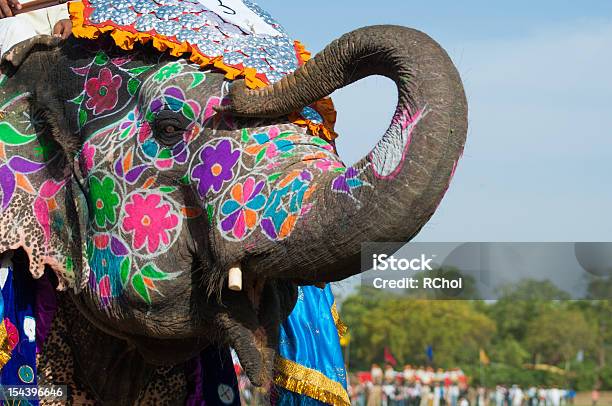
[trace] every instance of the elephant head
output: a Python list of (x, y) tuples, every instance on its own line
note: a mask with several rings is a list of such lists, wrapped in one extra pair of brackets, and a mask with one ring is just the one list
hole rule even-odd
[[(359, 271), (360, 243), (367, 241), (407, 241), (413, 237), (434, 213), (447, 188), (463, 148), (467, 127), (467, 106), (459, 75), (445, 51), (425, 33), (397, 26), (374, 26), (353, 31), (333, 42), (315, 58), (270, 87), (249, 91), (241, 81), (228, 82), (222, 73), (158, 53), (146, 46), (130, 51), (120, 51), (102, 41), (95, 43), (73, 39), (63, 43), (42, 36), (18, 46), (4, 58), (2, 67), (0, 149), (2, 199), (0, 249), (23, 248), (29, 255), (31, 272), (38, 277), (46, 264), (56, 272), (60, 285), (74, 288), (71, 294), (80, 311), (99, 328), (134, 345), (151, 362), (169, 365), (189, 358), (212, 342), (228, 343), (235, 348), (251, 380), (257, 385), (268, 381), (280, 324), (295, 304), (297, 285), (340, 280)], [(398, 103), (392, 123), (371, 152), (353, 166), (346, 167), (328, 142), (289, 121), (288, 115), (355, 81), (371, 75), (386, 75), (398, 85)], [(229, 268), (241, 268), (244, 290), (232, 292), (227, 285)]]

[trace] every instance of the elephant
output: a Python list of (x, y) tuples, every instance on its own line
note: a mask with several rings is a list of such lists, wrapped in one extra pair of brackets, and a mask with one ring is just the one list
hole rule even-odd
[[(126, 52), (103, 37), (96, 41), (39, 36), (15, 46), (2, 59), (0, 89), (0, 251), (20, 250), (34, 279), (46, 273), (60, 291), (58, 297), (72, 339), (74, 359), (94, 382), (97, 368), (86, 361), (101, 351), (131, 351), (131, 376), (140, 376), (137, 369), (156, 371), (186, 362), (211, 344), (231, 345), (254, 385), (267, 385), (271, 379), (279, 327), (296, 303), (298, 286), (338, 281), (360, 272), (360, 245), (366, 241), (410, 241), (433, 215), (448, 187), (464, 147), (467, 130), (467, 102), (459, 74), (444, 49), (423, 32), (399, 26), (384, 25), (359, 28), (335, 40), (311, 60), (269, 86), (252, 90), (243, 80), (229, 81), (223, 73), (139, 44)], [(344, 165), (331, 142), (292, 122), (289, 115), (330, 95), (334, 91), (371, 75), (387, 76), (397, 84), (398, 102), (392, 121), (373, 149), (353, 166)], [(229, 271), (240, 268), (243, 289), (228, 289)], [(130, 405), (136, 397), (124, 384), (125, 392), (112, 395)], [(106, 396), (94, 389), (100, 402)]]

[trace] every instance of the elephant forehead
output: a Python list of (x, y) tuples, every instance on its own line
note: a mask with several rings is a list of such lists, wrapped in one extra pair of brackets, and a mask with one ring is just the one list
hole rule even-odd
[[(223, 75), (207, 70), (203, 70), (197, 65), (186, 60), (180, 60), (172, 61), (159, 65), (156, 70), (152, 72), (142, 84), (141, 97), (141, 103), (149, 102), (164, 95), (169, 96), (173, 96), (181, 100), (188, 98), (201, 101), (209, 97), (220, 95), (223, 84), (226, 80)], [(177, 94), (173, 94), (169, 89), (181, 89), (173, 91)]]
[(125, 47), (127, 43), (152, 41), (155, 47), (161, 51), (169, 48), (173, 55), (191, 54), (190, 59), (201, 66), (213, 66), (224, 71), (230, 80), (243, 75), (250, 87), (262, 87), (281, 78), (296, 69), (305, 59), (306, 53), (301, 46), (290, 39), (284, 30), (269, 14), (249, 0), (118, 0), (110, 2), (97, 0), (70, 3), (70, 11), (72, 16), (75, 36), (83, 38), (94, 38), (103, 32), (111, 31), (118, 47)]

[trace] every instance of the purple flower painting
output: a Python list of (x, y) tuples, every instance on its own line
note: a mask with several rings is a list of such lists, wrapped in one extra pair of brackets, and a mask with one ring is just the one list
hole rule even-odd
[(195, 166), (192, 172), (192, 178), (198, 182), (198, 192), (201, 197), (206, 196), (211, 189), (215, 192), (220, 192), (224, 182), (229, 181), (233, 176), (233, 169), (237, 162), (240, 156), (240, 151), (232, 149), (231, 141), (223, 139), (215, 146), (206, 146), (200, 153), (199, 158), (201, 163)]

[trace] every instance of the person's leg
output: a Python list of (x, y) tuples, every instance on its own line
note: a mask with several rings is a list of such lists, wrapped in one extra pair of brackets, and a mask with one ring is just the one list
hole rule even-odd
[(0, 19), (0, 56), (7, 52), (12, 47), (18, 43), (36, 35), (35, 29), (27, 23), (27, 19), (22, 18), (23, 15), (17, 15), (19, 16)]
[(69, 19), (69, 14), (67, 4), (62, 4), (51, 7), (45, 9), (47, 18), (47, 22), (46, 29), (48, 30), (48, 34), (52, 34), (55, 26), (60, 20), (64, 20)]
[(38, 35), (52, 35), (54, 26), (58, 21), (69, 18), (69, 16), (66, 3), (59, 5), (22, 14), (12, 17), (0, 19), (0, 56), (7, 52), (11, 47), (20, 42)]

